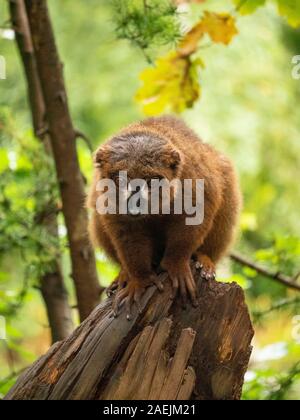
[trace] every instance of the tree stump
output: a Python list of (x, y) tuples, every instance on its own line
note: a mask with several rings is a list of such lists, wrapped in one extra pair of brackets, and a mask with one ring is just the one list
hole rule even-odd
[(179, 300), (171, 301), (171, 284), (168, 278), (164, 280), (165, 289), (162, 294), (154, 287), (148, 288), (142, 300), (142, 313), (134, 312), (132, 320), (128, 321), (123, 311), (116, 319), (111, 314), (111, 298), (105, 300), (92, 313), (66, 340), (54, 344), (45, 355), (40, 358), (22, 374), (5, 398), (9, 400), (20, 399), (64, 399), (71, 400), (100, 399), (149, 400), (154, 399), (177, 400), (203, 399), (214, 400), (240, 400), (244, 377), (252, 350), (251, 343), (254, 333), (245, 302), (243, 290), (236, 284), (221, 283), (214, 280), (206, 281), (201, 278), (196, 264), (192, 263), (192, 269), (197, 284), (199, 296), (199, 304), (196, 309), (190, 305), (183, 310)]

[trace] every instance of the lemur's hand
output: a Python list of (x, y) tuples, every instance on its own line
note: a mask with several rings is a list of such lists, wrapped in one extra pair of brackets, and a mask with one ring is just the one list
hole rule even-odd
[(174, 299), (179, 291), (182, 301), (184, 307), (186, 308), (188, 295), (192, 303), (195, 308), (198, 304), (197, 297), (197, 290), (195, 282), (190, 266), (189, 261), (183, 261), (171, 262), (167, 263), (162, 263), (162, 268), (166, 269), (168, 273), (172, 283), (173, 291), (172, 298)]
[(196, 268), (201, 270), (200, 273), (201, 277), (207, 280), (215, 279), (216, 275), (215, 270), (215, 266), (211, 259), (207, 256), (203, 254), (197, 254), (197, 259)]
[(121, 269), (121, 270), (116, 278), (109, 287), (106, 288), (106, 293), (108, 297), (110, 297), (115, 294), (116, 294), (117, 291), (124, 288), (126, 284), (128, 277), (128, 276), (125, 270), (123, 269)]
[(126, 280), (126, 284), (123, 284), (123, 287), (119, 287), (114, 298), (113, 307), (112, 305), (113, 314), (116, 318), (118, 316), (122, 307), (125, 306), (127, 320), (132, 320), (132, 312), (133, 304), (135, 303), (140, 314), (142, 312), (141, 303), (142, 296), (143, 296), (147, 287), (154, 285), (161, 291), (163, 290), (163, 285), (161, 281), (156, 274), (153, 273), (146, 278), (141, 279), (139, 278), (129, 278)]

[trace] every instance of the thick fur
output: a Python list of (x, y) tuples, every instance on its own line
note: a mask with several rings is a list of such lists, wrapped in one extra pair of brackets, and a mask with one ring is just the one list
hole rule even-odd
[[(204, 278), (214, 277), (215, 265), (226, 252), (232, 241), (240, 209), (241, 199), (236, 175), (233, 166), (228, 158), (200, 140), (198, 136), (179, 119), (167, 116), (158, 118), (151, 118), (131, 125), (110, 139), (96, 151), (94, 180), (88, 196), (88, 206), (93, 209), (89, 230), (94, 244), (104, 249), (109, 256), (121, 265), (121, 275), (119, 279), (119, 300), (117, 297), (117, 307), (125, 298), (129, 311), (132, 300), (138, 300), (138, 289), (142, 290), (155, 279), (155, 268), (159, 265), (169, 273), (175, 288), (179, 288), (184, 301), (188, 293), (195, 303), (195, 286), (188, 263), (192, 257), (199, 261)], [(147, 179), (158, 176), (171, 180), (175, 178), (186, 179), (204, 179), (205, 193), (204, 222), (200, 225), (190, 226), (185, 224), (185, 215), (151, 215), (139, 218), (123, 215), (100, 215), (95, 211), (97, 196), (95, 185), (100, 178), (112, 178), (119, 170), (126, 170), (130, 177)]]

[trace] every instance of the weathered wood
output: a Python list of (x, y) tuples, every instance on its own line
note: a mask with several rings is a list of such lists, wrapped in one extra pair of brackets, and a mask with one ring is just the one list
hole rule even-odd
[(142, 314), (135, 312), (132, 320), (128, 322), (124, 312), (116, 319), (111, 315), (111, 298), (104, 301), (93, 312), (74, 332), (69, 338), (53, 347), (26, 372), (22, 375), (5, 399), (160, 399), (240, 399), (244, 376), (249, 361), (253, 331), (242, 289), (236, 283), (228, 284), (202, 280), (194, 264), (192, 268), (198, 287), (199, 305), (196, 309), (190, 305), (184, 311), (179, 301), (171, 301), (171, 286), (168, 279), (164, 280), (165, 288), (164, 293), (159, 293), (154, 286), (148, 289), (142, 301)]
[[(102, 397), (109, 400), (148, 400), (154, 398), (160, 400), (176, 400), (179, 394), (184, 399), (189, 399), (191, 395), (195, 381), (195, 374), (189, 377), (189, 387), (186, 383), (186, 379), (187, 372), (186, 367), (192, 348), (195, 336), (195, 332), (190, 329), (186, 329), (182, 330), (174, 358), (172, 360), (164, 348), (170, 333), (172, 322), (169, 318), (165, 318), (154, 326), (148, 326), (138, 335), (138, 339), (134, 344), (133, 348), (129, 345), (129, 352), (126, 352), (121, 361), (118, 375), (113, 376), (109, 382), (105, 393)], [(164, 368), (160, 367), (163, 360)], [(189, 374), (193, 369), (189, 367)]]

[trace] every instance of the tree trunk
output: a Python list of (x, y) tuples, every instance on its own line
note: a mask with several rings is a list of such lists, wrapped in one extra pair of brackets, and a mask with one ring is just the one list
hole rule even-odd
[(238, 400), (241, 396), (243, 381), (250, 357), (253, 331), (242, 289), (236, 284), (223, 284), (213, 280), (203, 281), (194, 262), (192, 268), (198, 288), (199, 297), (199, 305), (196, 309), (190, 305), (184, 311), (179, 301), (171, 301), (171, 285), (169, 279), (164, 279), (165, 289), (163, 293), (158, 292), (154, 286), (147, 289), (142, 302), (142, 313), (135, 312), (132, 320), (128, 321), (123, 311), (117, 319), (111, 316), (111, 298), (104, 301), (93, 312), (74, 332), (67, 340), (57, 343), (22, 375), (5, 399), (167, 399), (174, 400), (179, 399)]
[[(24, 0), (15, 0), (10, 2), (10, 12), (13, 28), (15, 32), (17, 44), (23, 67), (26, 79), (28, 91), (28, 95), (32, 118), (33, 128), (36, 135), (42, 142), (46, 153), (51, 155), (51, 144), (48, 135), (41, 135), (45, 130), (46, 123), (45, 106), (36, 65), (31, 35), (25, 7)], [(68, 303), (68, 297), (65, 288), (61, 268), (59, 253), (54, 259), (53, 263), (54, 267), (52, 271), (45, 274), (41, 277), (40, 282), (41, 291), (45, 304), (53, 343), (61, 340), (69, 336), (73, 329), (71, 309)], [(40, 224), (45, 228), (49, 235), (58, 237), (58, 230), (56, 214), (54, 213), (40, 219)]]
[(101, 290), (98, 283), (94, 253), (88, 238), (87, 227), (87, 212), (84, 206), (85, 198), (83, 179), (79, 166), (76, 148), (75, 133), (70, 115), (62, 70), (62, 64), (59, 59), (46, 1), (42, 0), (26, 0), (25, 2), (39, 77), (45, 103), (51, 143), (55, 161), (56, 169), (63, 205), (63, 212), (68, 234), (72, 266), (72, 275), (75, 285), (79, 312), (81, 321), (86, 318), (98, 303)]

